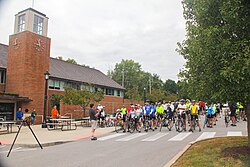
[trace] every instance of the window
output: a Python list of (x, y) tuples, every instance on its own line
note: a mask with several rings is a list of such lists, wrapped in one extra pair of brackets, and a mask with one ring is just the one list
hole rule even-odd
[(106, 95), (109, 95), (114, 96), (114, 89), (106, 89)]
[(18, 32), (21, 32), (25, 30), (25, 14), (21, 15), (18, 17)]
[(43, 33), (43, 21), (44, 19), (36, 15), (34, 15), (34, 19), (33, 32), (38, 33), (36, 34), (42, 35)]
[(0, 70), (0, 83), (5, 83), (5, 78), (6, 74), (4, 70)]
[(49, 89), (53, 89), (60, 90), (60, 81), (53, 80), (49, 80)]
[(121, 96), (121, 91), (119, 90), (117, 90), (117, 96)]

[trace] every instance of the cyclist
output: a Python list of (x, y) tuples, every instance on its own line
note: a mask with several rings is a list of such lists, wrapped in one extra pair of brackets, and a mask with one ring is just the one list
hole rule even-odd
[[(159, 102), (156, 108), (156, 112), (158, 123), (159, 124), (160, 123), (162, 118), (163, 118), (164, 111), (164, 107), (162, 106), (160, 102)], [(167, 109), (167, 108), (166, 107), (166, 109)]]
[(120, 110), (123, 116), (123, 121), (124, 131), (123, 131), (125, 134), (126, 130), (126, 120), (127, 114), (127, 110), (124, 104), (123, 106)]
[(171, 105), (169, 102), (167, 105), (167, 110), (166, 115), (167, 113), (167, 118), (169, 121), (170, 128), (169, 130), (170, 132), (173, 125), (173, 113), (174, 115), (173, 110), (171, 107)]
[(186, 113), (188, 120), (189, 125), (190, 123), (190, 118), (191, 120), (190, 115), (190, 108), (191, 104), (189, 99), (186, 99)]
[(214, 110), (213, 109), (213, 104), (211, 104), (208, 108), (207, 112), (207, 116), (208, 120), (207, 123), (207, 127), (212, 128), (213, 124), (213, 120), (212, 122)]
[(197, 124), (199, 128), (199, 133), (201, 130), (199, 121), (198, 116), (199, 110), (198, 112), (198, 107), (195, 103), (195, 100), (192, 100), (192, 103), (190, 107), (191, 117), (190, 124), (190, 128), (189, 132), (191, 132), (192, 131), (193, 133), (192, 127), (193, 125), (193, 120), (198, 122), (197, 123)]
[(176, 111), (178, 114), (178, 119), (181, 119), (182, 118), (184, 129), (185, 132), (186, 130), (186, 109), (185, 100), (183, 99), (181, 99), (179, 104), (176, 110)]
[(139, 133), (142, 131), (140, 130), (142, 126), (142, 113), (143, 109), (142, 111), (142, 105), (141, 107), (138, 103), (138, 108), (136, 110), (136, 123), (138, 127), (139, 131)]
[(153, 103), (151, 103), (152, 108), (151, 109), (151, 124), (152, 124), (154, 129), (157, 129), (157, 125), (156, 112), (156, 105)]
[[(148, 100), (147, 99), (145, 105), (143, 109), (144, 111), (143, 110), (144, 117), (144, 121), (149, 120), (150, 124), (149, 122), (150, 126), (152, 125), (151, 122), (151, 118), (150, 114), (151, 116), (152, 106), (150, 105), (150, 101)], [(147, 127), (146, 129), (145, 127), (145, 131), (148, 131)]]
[(118, 121), (123, 120), (123, 115), (120, 109), (117, 109), (116, 114), (116, 116), (115, 116)]

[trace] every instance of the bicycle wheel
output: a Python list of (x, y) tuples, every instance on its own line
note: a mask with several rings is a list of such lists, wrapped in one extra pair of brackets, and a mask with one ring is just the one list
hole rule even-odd
[(228, 127), (229, 121), (228, 116), (226, 116), (225, 119), (225, 123), (226, 127)]
[(135, 121), (131, 121), (130, 124), (130, 130), (129, 128), (130, 133), (133, 133), (134, 132), (136, 128)]
[(169, 131), (171, 131), (172, 126), (171, 128), (170, 124), (170, 120), (168, 118), (166, 121), (166, 126)]
[(118, 133), (119, 133), (119, 130), (120, 132), (123, 128), (122, 122), (117, 122), (116, 120), (115, 125), (115, 132)]
[(181, 119), (180, 120), (179, 119), (177, 123), (178, 125), (178, 132), (182, 132), (183, 130), (183, 123)]
[(160, 127), (159, 131), (161, 132), (164, 122), (165, 118), (163, 121), (160, 121)]

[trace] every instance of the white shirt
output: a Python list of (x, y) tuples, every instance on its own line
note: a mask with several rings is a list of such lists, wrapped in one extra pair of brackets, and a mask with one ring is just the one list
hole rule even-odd
[(185, 110), (186, 112), (186, 105), (184, 103), (183, 105), (179, 104), (178, 107), (178, 111), (179, 113), (177, 114), (182, 114)]

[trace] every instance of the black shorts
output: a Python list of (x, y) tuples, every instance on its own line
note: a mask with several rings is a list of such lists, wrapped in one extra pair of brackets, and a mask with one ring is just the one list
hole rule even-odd
[(150, 115), (150, 120), (156, 120), (156, 115)]
[(124, 114), (122, 119), (124, 123), (125, 121), (126, 123), (126, 114)]
[(196, 119), (194, 120), (198, 120), (198, 115), (191, 115), (191, 120)]
[(208, 113), (207, 118), (213, 118), (213, 114), (209, 114)]
[(182, 115), (178, 114), (178, 118), (181, 119), (179, 118), (186, 119), (186, 114), (184, 113), (180, 114)]
[(236, 112), (234, 112), (232, 111), (230, 115), (231, 117), (236, 116)]
[(162, 119), (163, 118), (163, 114), (159, 114), (158, 116), (157, 114), (157, 119)]
[(244, 111), (244, 108), (239, 108), (239, 111), (242, 112)]
[(173, 118), (173, 114), (174, 113), (170, 112), (168, 113), (167, 114), (167, 119), (172, 120)]

